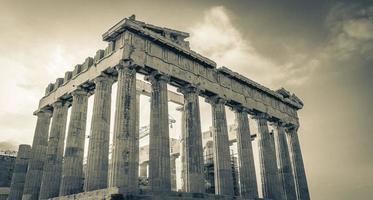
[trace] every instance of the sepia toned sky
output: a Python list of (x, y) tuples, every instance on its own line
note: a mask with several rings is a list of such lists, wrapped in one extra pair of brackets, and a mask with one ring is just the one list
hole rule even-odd
[[(86, 57), (93, 56), (97, 50), (106, 46), (100, 35), (122, 18), (135, 14), (138, 20), (191, 33), (189, 40), (192, 49), (217, 62), (219, 66), (226, 66), (247, 77), (272, 89), (283, 87), (294, 93), (304, 101), (305, 106), (299, 113), (301, 127), (299, 131), (301, 144), (310, 191), (312, 199), (340, 200), (373, 198), (373, 105), (373, 13), (373, 1), (338, 1), (304, 0), (220, 1), (216, 0), (184, 1), (36, 1), (0, 0), (0, 148), (11, 148), (21, 143), (31, 144), (36, 121), (32, 113), (35, 110), (47, 84), (62, 76), (66, 70), (72, 70), (74, 65), (82, 63)], [(201, 125), (205, 131), (208, 127), (210, 122)]]

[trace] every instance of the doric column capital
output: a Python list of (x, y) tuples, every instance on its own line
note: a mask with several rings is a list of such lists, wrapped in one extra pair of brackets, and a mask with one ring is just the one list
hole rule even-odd
[(51, 110), (46, 108), (43, 108), (39, 110), (34, 113), (34, 115), (36, 115), (38, 117), (45, 117), (50, 118), (52, 116), (52, 112)]
[(71, 94), (73, 97), (78, 96), (83, 96), (88, 95), (88, 91), (85, 89), (81, 87), (78, 87), (77, 89), (72, 92), (71, 93)]
[(100, 75), (94, 79), (94, 82), (96, 85), (100, 83), (104, 83), (113, 84), (115, 81), (114, 77), (107, 74), (104, 74), (104, 73)]
[(279, 127), (286, 128), (287, 124), (286, 122), (280, 119), (277, 120), (272, 122), (271, 123), (271, 124), (277, 127)]
[(286, 130), (288, 133), (295, 134), (297, 133), (299, 126), (297, 125), (291, 124), (287, 124), (286, 126)]
[(212, 95), (214, 96), (207, 97), (205, 100), (206, 102), (214, 105), (219, 104), (224, 104), (228, 101), (227, 100), (217, 95)]
[(63, 100), (57, 100), (56, 102), (52, 103), (53, 110), (54, 109), (62, 107), (68, 103), (67, 101)]
[(126, 68), (130, 67), (134, 67), (132, 60), (121, 60), (118, 65), (115, 66), (115, 67), (117, 70)]
[(239, 104), (240, 105), (234, 105), (229, 108), (236, 113), (244, 113), (248, 114), (249, 110), (249, 109)]
[(191, 84), (187, 84), (187, 85), (181, 87), (176, 90), (184, 95), (192, 93), (194, 93), (198, 95), (200, 94), (201, 90), (198, 86), (195, 86)]
[(116, 66), (115, 67), (115, 68), (118, 72), (123, 70), (127, 73), (135, 73), (136, 71), (136, 66), (131, 62), (133, 61), (127, 60), (123, 61), (122, 61)]
[(167, 84), (170, 80), (170, 76), (167, 75), (163, 73), (156, 71), (154, 71), (149, 74), (149, 75), (145, 77), (146, 80), (153, 84), (154, 82), (159, 81), (166, 82)]
[(260, 112), (257, 113), (252, 116), (253, 120), (254, 119), (260, 120), (261, 119), (269, 120), (270, 119), (270, 115), (266, 113)]

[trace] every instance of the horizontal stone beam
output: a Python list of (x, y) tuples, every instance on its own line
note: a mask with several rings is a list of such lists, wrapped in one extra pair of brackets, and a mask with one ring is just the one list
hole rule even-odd
[[(119, 64), (122, 56), (122, 49), (118, 48), (111, 51), (106, 50), (105, 55), (102, 55), (100, 59), (95, 57), (95, 63), (81, 71), (74, 76), (64, 80), (62, 83), (58, 81), (58, 84), (49, 84), (47, 88), (46, 94), (39, 102), (38, 110), (34, 112), (36, 112), (47, 107), (49, 107), (55, 102), (60, 99), (67, 99), (71, 98), (71, 94), (77, 87), (82, 86), (86, 87), (93, 84), (93, 80), (104, 72), (110, 73), (114, 73), (115, 71), (114, 67)], [(145, 95), (149, 96), (151, 92), (151, 88), (149, 84), (143, 81), (137, 79), (137, 91)], [(184, 101), (183, 96), (175, 92), (169, 91), (168, 95), (169, 101), (183, 106)], [(97, 51), (101, 52), (102, 50)]]
[(152, 70), (156, 70), (171, 77), (170, 85), (181, 86), (188, 84), (196, 85), (201, 91), (201, 96), (208, 96), (217, 95), (227, 100), (227, 105), (230, 106), (240, 105), (248, 109), (251, 113), (261, 112), (266, 113), (271, 117), (275, 119), (280, 119), (291, 124), (298, 124), (297, 110), (303, 107), (287, 98), (284, 98), (279, 94), (252, 81), (236, 80), (239, 79), (231, 76), (234, 74), (229, 74), (227, 70), (216, 69), (204, 66), (204, 64), (185, 54), (179, 52), (149, 38), (144, 32), (127, 31), (123, 33), (124, 43), (123, 59), (132, 60), (134, 64), (141, 66), (145, 69), (143, 73), (147, 73)]
[[(59, 99), (70, 98), (70, 93), (75, 90), (78, 86), (86, 86), (92, 83), (95, 78), (104, 72), (109, 73), (115, 73), (114, 67), (118, 65), (125, 59), (130, 59), (136, 65), (140, 67), (139, 73), (146, 75), (153, 70), (156, 70), (171, 77), (170, 84), (178, 87), (187, 84), (191, 84), (197, 87), (201, 90), (201, 95), (205, 97), (217, 95), (227, 100), (227, 105), (232, 107), (238, 105), (245, 107), (252, 113), (262, 112), (267, 114), (274, 120), (279, 119), (291, 124), (298, 125), (298, 121), (297, 110), (303, 107), (301, 102), (295, 97), (286, 97), (261, 85), (225, 68), (216, 68), (203, 57), (188, 49), (181, 49), (177, 44), (149, 31), (141, 28), (133, 23), (125, 23), (123, 26), (125, 30), (116, 30), (118, 33), (116, 39), (112, 39), (105, 50), (99, 50), (93, 60), (91, 59), (86, 60), (78, 70), (62, 82), (59, 78), (56, 84), (50, 84), (47, 89), (46, 96), (40, 100), (38, 110), (42, 109), (49, 106)], [(169, 95), (169, 100), (178, 104), (183, 104), (183, 99), (181, 95), (171, 92)], [(150, 94), (150, 86), (138, 82), (139, 87), (137, 89), (144, 94)]]

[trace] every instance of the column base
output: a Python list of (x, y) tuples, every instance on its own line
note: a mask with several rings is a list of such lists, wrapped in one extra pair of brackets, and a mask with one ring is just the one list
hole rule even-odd
[(204, 193), (197, 193), (175, 192), (157, 193), (153, 193), (147, 190), (140, 190), (139, 193), (131, 194), (124, 192), (121, 188), (113, 187), (111, 188), (103, 189), (92, 191), (71, 195), (52, 198), (49, 200), (95, 200), (99, 199), (104, 200), (177, 200), (205, 199), (210, 200), (266, 200), (262, 198), (251, 199), (247, 199), (236, 196), (217, 195)]

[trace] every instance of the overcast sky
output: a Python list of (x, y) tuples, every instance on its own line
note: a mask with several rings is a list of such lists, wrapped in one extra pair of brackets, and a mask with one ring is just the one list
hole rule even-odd
[[(17, 145), (21, 143), (31, 143), (36, 121), (32, 113), (35, 110), (47, 84), (64, 75), (65, 71), (72, 70), (74, 65), (82, 63), (86, 57), (93, 56), (97, 50), (106, 46), (100, 35), (122, 18), (135, 14), (137, 19), (153, 24), (173, 28), (191, 33), (190, 41), (192, 49), (216, 61), (219, 66), (226, 66), (272, 89), (284, 87), (299, 96), (306, 104), (299, 114), (301, 127), (299, 131), (305, 165), (312, 199), (373, 199), (373, 123), (372, 119), (373, 85), (373, 3), (368, 1), (289, 1), (211, 1), (158, 1), (77, 1), (14, 1), (0, 0), (0, 94), (0, 145)], [(202, 125), (204, 129), (208, 128), (210, 121)]]

